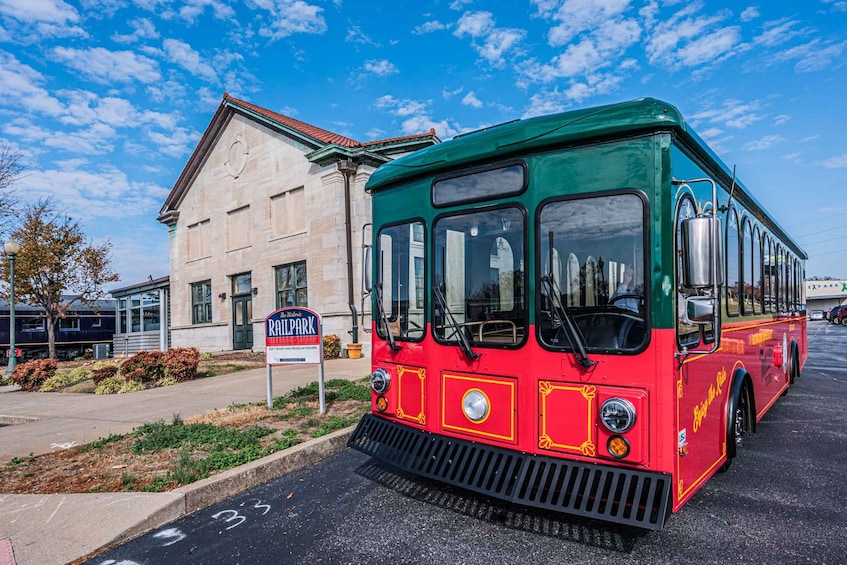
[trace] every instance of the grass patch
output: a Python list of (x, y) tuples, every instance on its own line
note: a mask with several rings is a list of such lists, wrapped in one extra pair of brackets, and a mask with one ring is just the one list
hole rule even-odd
[(313, 382), (274, 399), (273, 408), (268, 409), (264, 402), (236, 404), (201, 415), (183, 419), (180, 414), (173, 414), (169, 421), (162, 420), (140, 426), (129, 434), (109, 436), (70, 450), (42, 455), (16, 458), (0, 469), (0, 492), (30, 494), (133, 491), (162, 492), (202, 479), (226, 469), (233, 468), (354, 424), (370, 407), (370, 391), (366, 379), (352, 382), (341, 378), (326, 382), (326, 414), (319, 414), (318, 382)]

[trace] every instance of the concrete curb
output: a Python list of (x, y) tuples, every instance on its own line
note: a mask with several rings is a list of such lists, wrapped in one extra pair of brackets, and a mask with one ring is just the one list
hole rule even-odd
[(346, 449), (348, 439), (355, 429), (355, 425), (336, 431), (325, 436), (311, 440), (238, 467), (227, 470), (203, 480), (163, 493), (176, 498), (157, 508), (148, 516), (115, 536), (112, 540), (72, 563), (81, 563), (93, 557), (112, 546), (127, 541), (191, 513), (214, 504), (234, 495), (314, 463)]

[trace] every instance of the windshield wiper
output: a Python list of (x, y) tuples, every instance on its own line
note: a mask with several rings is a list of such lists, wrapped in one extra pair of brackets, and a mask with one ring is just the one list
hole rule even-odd
[(382, 295), (381, 284), (374, 285), (374, 290), (379, 318), (379, 320), (384, 327), (387, 340), (392, 351), (399, 351), (402, 347), (396, 343), (389, 324), (389, 320), (382, 301)]
[(584, 340), (570, 313), (561, 300), (561, 294), (556, 284), (548, 275), (540, 277), (545, 291), (550, 301), (551, 311), (565, 332), (575, 351), (576, 360), (578, 364), (584, 367), (589, 367), (595, 364), (590, 360), (585, 349)]
[(481, 354), (474, 352), (462, 328), (448, 307), (446, 300), (440, 286), (433, 284), (433, 294), (435, 295), (436, 301), (439, 307), (449, 321), (450, 325), (458, 339), (460, 348), (469, 360), (473, 361), (479, 358)]

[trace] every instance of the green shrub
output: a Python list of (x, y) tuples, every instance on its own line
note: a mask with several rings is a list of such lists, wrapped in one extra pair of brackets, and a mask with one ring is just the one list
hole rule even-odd
[(155, 385), (159, 387), (172, 386), (178, 384), (177, 380), (171, 377), (166, 376), (156, 381)]
[(323, 353), (325, 359), (333, 359), (339, 357), (341, 350), (341, 341), (338, 335), (332, 334), (323, 336)]
[(105, 379), (115, 377), (118, 371), (119, 367), (117, 364), (111, 363), (106, 363), (95, 366), (91, 371), (91, 376), (95, 384), (98, 384)]
[(164, 377), (164, 370), (162, 362), (162, 358), (163, 354), (157, 350), (152, 351), (139, 351), (123, 361), (120, 365), (118, 374), (128, 381), (132, 380), (140, 382), (152, 382)]
[(200, 354), (197, 348), (192, 347), (190, 348), (180, 348), (170, 349), (161, 355), (161, 362), (163, 369), (164, 376), (171, 378), (178, 382), (189, 380), (193, 380), (197, 374), (197, 369), (200, 359)]
[(103, 378), (98, 384), (94, 394), (117, 394), (126, 382), (123, 378), (116, 376)]
[(62, 388), (89, 378), (91, 377), (91, 371), (86, 367), (78, 367), (69, 372), (59, 370), (51, 377), (44, 381), (39, 390), (42, 392), (46, 392)]
[(49, 379), (54, 376), (57, 370), (58, 364), (55, 359), (40, 359), (27, 362), (16, 366), (10, 378), (11, 382), (20, 386), (25, 390), (37, 390)]
[(135, 392), (142, 390), (145, 390), (146, 387), (141, 383), (137, 381), (125, 381), (117, 393), (119, 394)]
[(98, 384), (94, 394), (120, 394), (140, 391), (145, 389), (145, 385), (137, 381), (127, 381), (118, 376), (105, 378)]

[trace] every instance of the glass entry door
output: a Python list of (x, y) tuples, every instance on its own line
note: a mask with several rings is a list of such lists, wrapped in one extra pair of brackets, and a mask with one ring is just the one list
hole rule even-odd
[(253, 345), (252, 304), (252, 282), (250, 273), (243, 274), (232, 276), (233, 338), (233, 349), (237, 350), (252, 349)]

